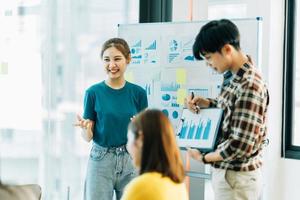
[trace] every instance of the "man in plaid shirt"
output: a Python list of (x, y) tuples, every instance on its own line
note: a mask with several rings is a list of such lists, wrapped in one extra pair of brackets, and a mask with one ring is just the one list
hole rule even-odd
[(204, 163), (210, 163), (212, 166), (212, 184), (216, 200), (230, 200), (241, 199), (246, 200), (251, 199), (256, 200), (260, 198), (262, 185), (261, 169), (262, 163), (262, 149), (266, 140), (266, 115), (269, 102), (269, 97), (267, 88), (258, 70), (254, 67), (250, 57), (244, 54), (240, 48), (240, 37), (238, 29), (230, 20), (223, 19), (212, 21), (203, 26), (197, 36), (193, 46), (193, 52), (196, 59), (200, 60), (205, 59), (208, 65), (220, 73), (224, 73), (224, 79), (220, 95), (215, 99), (207, 99), (199, 96), (195, 97), (191, 96), (187, 98), (187, 105), (190, 110), (197, 113), (201, 108), (214, 107), (218, 107), (223, 109), (224, 116), (220, 132), (216, 150), (207, 154), (203, 154), (197, 150), (188, 148), (188, 152), (191, 157)]

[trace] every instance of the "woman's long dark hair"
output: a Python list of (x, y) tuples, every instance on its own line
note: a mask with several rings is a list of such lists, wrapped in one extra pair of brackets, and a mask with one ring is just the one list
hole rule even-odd
[(150, 109), (142, 112), (133, 120), (129, 126), (129, 128), (133, 133), (136, 140), (139, 135), (139, 131), (142, 131), (143, 135), (143, 143), (141, 159), (140, 174), (148, 172), (158, 172), (168, 177), (172, 180), (177, 183), (182, 183), (184, 180), (184, 170), (181, 158), (179, 149), (177, 146), (174, 131), (172, 126), (168, 118), (159, 110), (154, 109)]

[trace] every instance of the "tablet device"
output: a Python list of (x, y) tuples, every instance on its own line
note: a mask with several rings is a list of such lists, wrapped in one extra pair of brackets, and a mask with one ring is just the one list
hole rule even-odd
[(181, 149), (185, 149), (187, 147), (199, 149), (202, 152), (209, 152), (214, 150), (215, 148), (217, 137), (221, 123), (223, 112), (223, 110), (219, 108), (206, 108), (201, 110), (198, 114), (192, 112), (187, 109), (183, 109), (182, 115), (177, 130), (177, 134), (176, 138), (178, 144)]

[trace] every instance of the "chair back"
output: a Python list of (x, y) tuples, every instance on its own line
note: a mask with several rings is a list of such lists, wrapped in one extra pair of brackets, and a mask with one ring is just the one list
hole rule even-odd
[(41, 198), (41, 188), (40, 186), (36, 184), (20, 185), (5, 185), (0, 183), (0, 200), (40, 200)]

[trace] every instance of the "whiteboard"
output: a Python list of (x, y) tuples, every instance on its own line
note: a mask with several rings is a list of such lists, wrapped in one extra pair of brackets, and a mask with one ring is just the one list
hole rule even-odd
[[(159, 108), (168, 116), (175, 128), (179, 122), (184, 102), (184, 98), (192, 92), (196, 95), (213, 98), (219, 94), (223, 77), (219, 74), (207, 66), (205, 61), (196, 61), (191, 50), (196, 36), (200, 30), (208, 21), (198, 21), (196, 22), (180, 22), (129, 24), (121, 24), (118, 28), (118, 36), (125, 39), (128, 43), (130, 47), (132, 59), (125, 76), (128, 81), (135, 83), (141, 86), (146, 90), (150, 108)], [(241, 47), (244, 52), (252, 57), (253, 62), (260, 68), (262, 18), (249, 18), (245, 19), (232, 19), (239, 29), (241, 37)]]

